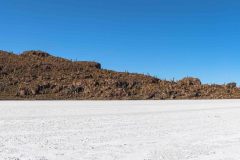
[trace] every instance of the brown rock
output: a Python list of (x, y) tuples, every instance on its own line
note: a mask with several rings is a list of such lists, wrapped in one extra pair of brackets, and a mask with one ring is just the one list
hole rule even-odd
[(19, 92), (19, 96), (23, 97), (27, 95), (27, 91), (25, 89), (21, 89)]
[(200, 80), (197, 78), (188, 77), (176, 82), (173, 80), (171, 81), (163, 80), (147, 75), (125, 72), (118, 72), (102, 69), (100, 64), (95, 62), (82, 62), (80, 61), (74, 62), (70, 60), (52, 56), (46, 52), (38, 51), (27, 51), (20, 55), (0, 51), (0, 96), (3, 100), (4, 98), (19, 99), (201, 99), (214, 98), (218, 99), (223, 98), (240, 98), (240, 88), (238, 88), (236, 83), (231, 83), (224, 85), (216, 85), (202, 84)]
[(189, 85), (187, 86), (193, 85), (200, 86), (201, 85), (201, 81), (197, 78), (193, 78), (189, 77), (191, 78), (185, 78), (179, 81), (178, 80), (178, 84), (183, 85)]
[(236, 88), (237, 86), (238, 85), (234, 82), (230, 83), (229, 82), (226, 86), (228, 87), (226, 88)]

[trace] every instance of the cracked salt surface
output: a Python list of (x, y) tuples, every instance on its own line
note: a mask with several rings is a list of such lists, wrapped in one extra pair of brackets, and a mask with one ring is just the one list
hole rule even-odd
[(240, 160), (240, 100), (209, 100), (191, 101), (185, 100), (183, 101), (24, 101), (0, 101), (0, 160), (134, 160)]

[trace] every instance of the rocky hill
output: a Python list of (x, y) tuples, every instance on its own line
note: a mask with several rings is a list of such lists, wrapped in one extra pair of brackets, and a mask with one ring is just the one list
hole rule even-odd
[(26, 51), (19, 55), (3, 51), (0, 51), (0, 99), (4, 100), (7, 99), (74, 99), (103, 100), (107, 99), (111, 100), (116, 99), (180, 99), (207, 99), (240, 98), (240, 88), (237, 87), (236, 83), (231, 83), (224, 85), (214, 85), (202, 84), (200, 80), (196, 78), (187, 78), (177, 81), (168, 81), (141, 74), (122, 72), (117, 72), (100, 68), (101, 64), (94, 62), (73, 61), (53, 56), (45, 52), (39, 51)]

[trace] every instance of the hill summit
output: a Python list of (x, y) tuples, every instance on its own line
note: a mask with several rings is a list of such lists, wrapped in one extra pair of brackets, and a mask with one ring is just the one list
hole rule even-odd
[(75, 61), (53, 56), (48, 53), (41, 51), (26, 51), (19, 55), (0, 50), (0, 99), (39, 99), (48, 100), (57, 99), (61, 100), (70, 99), (99, 100), (116, 100), (129, 99), (133, 100), (154, 99), (221, 99), (240, 98), (240, 88), (237, 87), (236, 83), (231, 83), (222, 85), (212, 84), (214, 85), (204, 84), (197, 78), (188, 77), (178, 81), (169, 81), (163, 80), (150, 76), (141, 74), (122, 72), (117, 72), (100, 68), (102, 64), (95, 62)]

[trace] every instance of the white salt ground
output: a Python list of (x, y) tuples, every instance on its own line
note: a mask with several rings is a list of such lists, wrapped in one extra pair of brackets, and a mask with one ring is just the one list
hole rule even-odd
[(200, 101), (0, 101), (0, 160), (240, 160), (240, 100), (202, 100)]

